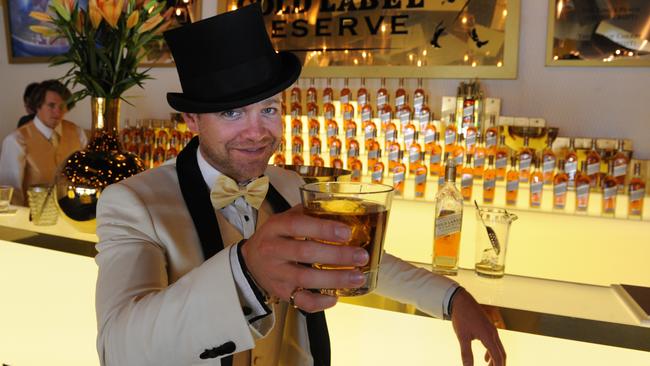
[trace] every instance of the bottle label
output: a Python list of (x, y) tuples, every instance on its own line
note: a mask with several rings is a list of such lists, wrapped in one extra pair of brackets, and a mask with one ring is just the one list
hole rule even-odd
[(521, 170), (528, 170), (530, 169), (531, 161), (531, 157), (529, 156), (524, 156), (526, 157), (521, 157), (519, 168)]
[(386, 123), (390, 121), (390, 112), (381, 112), (380, 115), (380, 119), (382, 123)]
[(402, 126), (404, 126), (408, 124), (410, 120), (410, 113), (407, 111), (402, 111), (401, 113), (400, 111), (399, 119)]
[(565, 165), (565, 171), (570, 175), (575, 173), (577, 169), (577, 162), (575, 161), (567, 161)]
[(361, 171), (358, 169), (353, 169), (351, 172), (351, 180), (354, 181), (359, 181), (361, 176)]
[(294, 119), (298, 117), (298, 110), (296, 109), (292, 109), (291, 111), (291, 115), (292, 119)]
[(374, 182), (380, 182), (382, 179), (383, 173), (384, 172), (380, 170), (378, 171), (373, 171), (371, 177)]
[(337, 135), (337, 129), (333, 127), (331, 127), (327, 129), (327, 135), (328, 137), (332, 137)]
[(358, 104), (362, 106), (366, 104), (367, 99), (367, 95), (365, 94), (362, 94), (358, 95)]
[(394, 131), (387, 131), (385, 135), (385, 141), (387, 142), (391, 142), (395, 141), (396, 137), (396, 132)]
[(312, 146), (310, 149), (310, 155), (318, 155), (318, 146)]
[(344, 120), (348, 121), (351, 120), (352, 120), (353, 116), (352, 117), (352, 112), (348, 111), (344, 112)]
[(425, 184), (427, 176), (426, 173), (424, 174), (417, 174), (414, 179), (416, 185), (419, 184)]
[(316, 110), (314, 108), (310, 108), (308, 111), (307, 115), (310, 119), (315, 117), (316, 113)]
[(543, 182), (535, 182), (530, 185), (530, 192), (534, 194), (539, 194), (542, 190), (543, 186)]
[(325, 103), (329, 103), (331, 102), (331, 98), (330, 94), (324, 94), (323, 97), (323, 101), (324, 105)]
[(473, 124), (474, 118), (473, 113), (474, 115), (474, 106), (473, 104), (463, 108), (463, 124)]
[(318, 134), (319, 129), (317, 127), (313, 127), (309, 129), (309, 135), (312, 136), (317, 136)]
[(376, 135), (375, 134), (376, 130), (368, 128), (367, 128), (365, 132), (365, 136), (364, 136), (366, 140), (370, 140), (375, 138)]
[(495, 146), (497, 142), (497, 138), (496, 135), (488, 135), (486, 138), (486, 147), (488, 147)]
[(292, 135), (294, 136), (298, 136), (302, 134), (302, 130), (301, 126), (294, 126), (294, 128), (292, 130)]
[(395, 185), (404, 181), (404, 172), (398, 172), (400, 173), (395, 173), (393, 176), (393, 181), (394, 185)]
[(554, 194), (558, 196), (566, 194), (567, 190), (567, 183), (565, 182), (561, 182), (563, 183), (559, 183), (554, 186)]
[(346, 131), (346, 138), (350, 139), (355, 137), (356, 135), (356, 129), (352, 128), (348, 128)]
[(438, 184), (440, 186), (442, 186), (443, 185), (445, 180), (444, 179), (444, 174), (440, 174), (442, 175), (439, 175)]
[(377, 159), (378, 155), (378, 150), (369, 150), (368, 153), (368, 158), (371, 159)]
[(496, 184), (496, 180), (494, 179), (486, 179), (488, 180), (484, 180), (483, 185), (484, 190), (487, 190), (494, 189)]
[(424, 143), (426, 144), (434, 142), (435, 133), (432, 131), (430, 130), (426, 132), (424, 138)]
[(436, 217), (435, 222), (435, 238), (437, 238), (453, 234), (461, 231), (462, 221), (462, 212), (455, 213)]
[(338, 148), (334, 146), (333, 146), (331, 147), (330, 148), (330, 156), (337, 156), (339, 155)]
[(414, 133), (411, 129), (404, 134), (404, 140), (406, 145), (406, 142), (413, 142), (414, 138)]
[(349, 94), (345, 94), (340, 96), (340, 102), (343, 104), (347, 104), (349, 101)]
[(328, 110), (324, 114), (325, 119), (327, 120), (331, 120), (333, 117), (333, 112)]
[(463, 163), (464, 158), (463, 154), (459, 155), (455, 157), (456, 166), (461, 166)]
[(430, 118), (430, 113), (427, 111), (422, 111), (419, 118), (420, 124), (426, 124), (429, 122)]
[(465, 188), (470, 187), (473, 185), (473, 174), (463, 174), (461, 180), (461, 187)]
[(630, 196), (629, 200), (632, 202), (637, 201), (642, 201), (645, 193), (645, 189), (637, 189), (635, 190), (631, 190), (629, 194)]
[(431, 155), (430, 156), (430, 164), (439, 164), (441, 160), (441, 155), (439, 154), (433, 154)]
[(555, 159), (548, 159), (544, 161), (543, 166), (543, 172), (546, 173), (553, 171), (555, 168)]
[(477, 168), (483, 167), (485, 164), (485, 156), (476, 156), (475, 154), (474, 163), (474, 167)]
[(590, 186), (589, 184), (580, 184), (576, 189), (576, 191), (577, 207), (583, 209), (587, 207), (588, 202), (588, 198)]
[(476, 134), (471, 133), (473, 134), (468, 133), (467, 136), (466, 141), (466, 145), (468, 149), (476, 144)]
[(447, 130), (445, 133), (445, 144), (447, 145), (453, 145), (456, 139), (456, 133), (452, 130)]
[(507, 157), (501, 157), (496, 159), (495, 166), (497, 168), (505, 168), (507, 165)]
[(598, 163), (587, 164), (587, 175), (594, 175), (600, 172), (600, 163), (598, 162)]
[(518, 190), (519, 182), (518, 180), (512, 180), (507, 182), (506, 187), (507, 191), (510, 192), (516, 191)]
[(371, 119), (371, 112), (368, 110), (364, 110), (366, 111), (362, 111), (361, 117), (362, 121), (367, 121)]
[(386, 96), (384, 95), (378, 95), (377, 98), (377, 106), (379, 107), (383, 106), (386, 102)]
[(603, 189), (603, 199), (610, 199), (616, 196), (616, 194), (618, 190), (618, 186), (616, 185), (612, 186), (614, 187), (608, 187)]
[(396, 150), (394, 151), (389, 152), (388, 159), (391, 161), (397, 161), (399, 157), (398, 151)]
[(348, 156), (352, 156), (357, 157), (359, 156), (359, 152), (357, 148), (353, 147), (351, 147), (348, 151)]
[(613, 173), (614, 177), (618, 177), (626, 175), (627, 171), (627, 165), (625, 164), (621, 164), (623, 165), (615, 165), (613, 171)]
[(398, 107), (404, 105), (405, 101), (405, 96), (403, 95), (396, 97), (395, 101), (395, 105)]
[(413, 101), (414, 103), (414, 107), (417, 108), (422, 106), (424, 100), (424, 96), (422, 95), (419, 95), (415, 96)]
[(417, 163), (419, 161), (420, 155), (419, 153), (415, 152), (411, 152), (409, 155), (409, 162), (412, 163)]

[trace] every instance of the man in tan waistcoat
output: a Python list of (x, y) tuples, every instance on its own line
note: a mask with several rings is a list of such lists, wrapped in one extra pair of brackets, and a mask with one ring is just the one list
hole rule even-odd
[(38, 184), (53, 185), (57, 169), (71, 153), (84, 147), (87, 142), (86, 134), (82, 129), (73, 123), (63, 119), (68, 109), (67, 102), (71, 95), (70, 91), (63, 84), (56, 80), (46, 80), (39, 84), (34, 94), (34, 103), (37, 107), (33, 120), (20, 127), (5, 138), (2, 144), (2, 149), (0, 153), (0, 184), (13, 186), (15, 191), (12, 200), (12, 204), (27, 206), (27, 200), (26, 193), (29, 186)]

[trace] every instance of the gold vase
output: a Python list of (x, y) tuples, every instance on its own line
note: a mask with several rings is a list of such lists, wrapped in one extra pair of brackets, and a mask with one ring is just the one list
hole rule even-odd
[(63, 218), (80, 231), (88, 233), (95, 233), (96, 223), (96, 206), (100, 195), (105, 187), (143, 171), (145, 167), (139, 157), (124, 150), (118, 140), (121, 99), (91, 97), (92, 128), (90, 141), (85, 149), (75, 152), (68, 157), (61, 168), (56, 180), (56, 191), (57, 203)]

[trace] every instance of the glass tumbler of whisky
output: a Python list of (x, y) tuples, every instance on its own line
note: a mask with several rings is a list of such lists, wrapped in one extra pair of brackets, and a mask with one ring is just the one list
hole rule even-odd
[(517, 216), (503, 209), (493, 208), (479, 208), (476, 212), (476, 218), (475, 271), (479, 276), (493, 278), (501, 278), (504, 274), (509, 232), (511, 223), (517, 219)]
[[(393, 194), (393, 187), (385, 185), (354, 182), (342, 182), (319, 182), (306, 184), (300, 188), (302, 201), (305, 214), (318, 218), (343, 222), (351, 228), (351, 237), (344, 245), (361, 247), (366, 249), (369, 255), (369, 260), (367, 264), (359, 269), (366, 277), (366, 283), (358, 288), (350, 288), (320, 289), (320, 293), (335, 296), (355, 296), (367, 294), (373, 290), (377, 284), (378, 272)], [(324, 263), (313, 263), (314, 268), (324, 270), (347, 270), (355, 268)], [(341, 245), (341, 243), (322, 241), (327, 244)]]

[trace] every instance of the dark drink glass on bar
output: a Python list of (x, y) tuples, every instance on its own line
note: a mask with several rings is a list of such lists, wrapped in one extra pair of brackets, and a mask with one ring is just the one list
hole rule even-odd
[[(340, 221), (350, 226), (351, 230), (351, 239), (345, 244), (322, 241), (327, 244), (357, 246), (367, 249), (369, 256), (369, 261), (365, 266), (358, 268), (366, 277), (366, 283), (358, 288), (320, 289), (320, 293), (335, 296), (356, 296), (370, 293), (376, 287), (380, 260), (383, 250), (383, 245), (393, 193), (393, 188), (388, 185), (351, 182), (322, 182), (306, 184), (300, 188), (302, 201), (305, 213), (310, 216), (330, 220)], [(321, 263), (313, 263), (312, 267), (323, 270), (342, 270), (355, 268)]]

